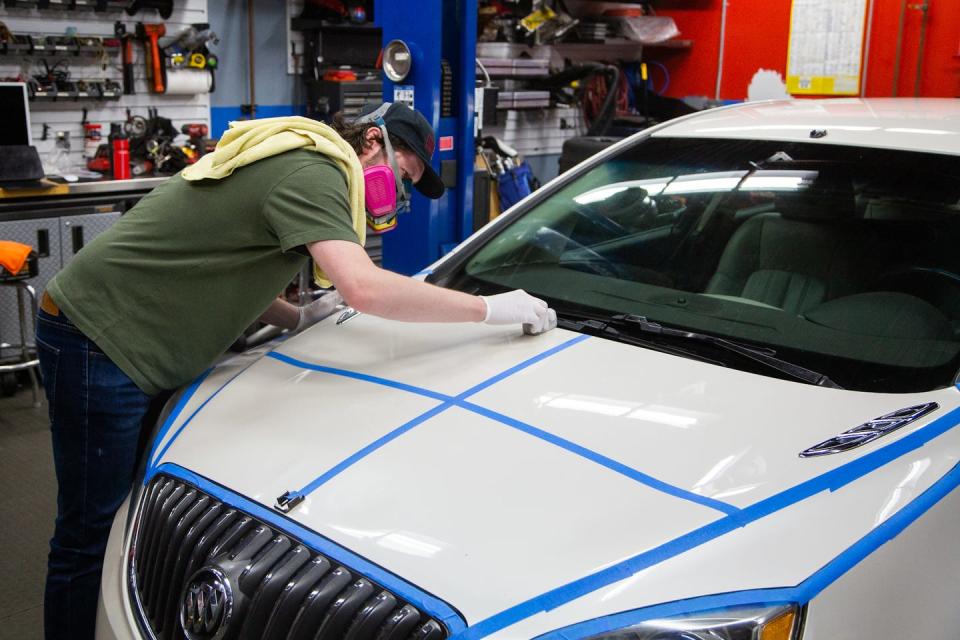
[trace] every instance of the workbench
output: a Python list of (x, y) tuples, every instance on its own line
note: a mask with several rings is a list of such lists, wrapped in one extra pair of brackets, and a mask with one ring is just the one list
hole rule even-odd
[[(16, 241), (32, 246), (39, 255), (39, 274), (28, 281), (39, 297), (52, 277), (87, 243), (105, 230), (153, 188), (166, 181), (169, 177), (152, 177), (126, 180), (105, 180), (70, 183), (46, 181), (51, 185), (42, 189), (0, 189), (0, 239)], [(15, 292), (9, 288), (0, 288), (0, 343), (15, 343), (19, 341), (19, 327)], [(0, 347), (0, 362), (12, 355), (12, 350)], [(30, 327), (32, 333), (34, 323), (31, 317)]]

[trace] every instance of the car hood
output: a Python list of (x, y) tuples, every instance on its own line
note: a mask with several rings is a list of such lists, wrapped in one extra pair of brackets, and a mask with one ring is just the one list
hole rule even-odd
[[(248, 364), (222, 366), (190, 393), (155, 445), (153, 465), (176, 464), (269, 508), (286, 491), (302, 491), (307, 497), (286, 516), (453, 605), (472, 623), (690, 535), (731, 521), (755, 506), (773, 503), (913, 432), (957, 407), (956, 388), (924, 394), (872, 394), (816, 387), (738, 371), (558, 329), (532, 338), (515, 329), (472, 325), (412, 325), (359, 316), (337, 326), (331, 318)], [(903, 478), (900, 465), (890, 478), (878, 472), (867, 476), (879, 498), (867, 504), (863, 517), (835, 517), (852, 511), (848, 503), (814, 500), (817, 516), (838, 532), (836, 544), (826, 536), (808, 552), (792, 550), (788, 561), (745, 573), (718, 568), (713, 584), (703, 559), (697, 579), (634, 582), (603, 607), (623, 607), (712, 592), (796, 583), (876, 524), (879, 509), (896, 509), (957, 462), (958, 444), (951, 430), (950, 451), (926, 448), (924, 473), (890, 502), (890, 492)], [(927, 401), (940, 402), (939, 410), (873, 443), (843, 454), (800, 459), (800, 451), (885, 413)], [(742, 539), (753, 520), (747, 518), (726, 528)], [(769, 543), (747, 537), (742, 544), (764, 547)], [(721, 564), (729, 558), (729, 548), (713, 558)], [(631, 577), (628, 570), (606, 584)], [(903, 458), (906, 471), (917, 458)]]

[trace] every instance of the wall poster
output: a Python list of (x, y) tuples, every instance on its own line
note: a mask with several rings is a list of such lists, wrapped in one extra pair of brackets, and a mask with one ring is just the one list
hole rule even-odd
[(857, 95), (860, 89), (867, 0), (792, 0), (792, 6), (787, 68), (787, 89), (792, 94), (837, 95)]

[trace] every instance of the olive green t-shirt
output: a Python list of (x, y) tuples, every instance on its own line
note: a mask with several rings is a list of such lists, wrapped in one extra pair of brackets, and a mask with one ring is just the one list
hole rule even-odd
[(227, 179), (187, 182), (177, 175), (155, 189), (86, 247), (49, 284), (47, 290), (65, 315), (144, 391), (150, 395), (185, 384), (207, 369), (271, 303), (307, 261), (306, 253), (297, 249), (312, 241), (333, 240), (360, 242), (352, 226), (346, 179), (340, 169), (327, 156), (307, 150), (294, 150), (239, 168)]

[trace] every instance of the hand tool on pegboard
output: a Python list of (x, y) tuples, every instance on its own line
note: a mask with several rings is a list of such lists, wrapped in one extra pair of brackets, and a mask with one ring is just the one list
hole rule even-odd
[(142, 23), (137, 22), (137, 37), (143, 41), (146, 55), (147, 74), (149, 87), (155, 93), (165, 93), (165, 65), (162, 58), (162, 51), (158, 45), (159, 39), (166, 34), (165, 24), (160, 23), (156, 24)]
[(122, 54), (123, 84), (123, 91), (125, 95), (131, 95), (135, 94), (134, 58), (133, 43), (134, 35), (127, 32), (126, 26), (123, 22), (117, 21), (114, 26), (115, 36), (121, 40)]
[(156, 9), (159, 13), (160, 17), (164, 19), (169, 19), (172, 14), (174, 4), (173, 0), (133, 0), (126, 9), (127, 14), (131, 16), (144, 9)]

